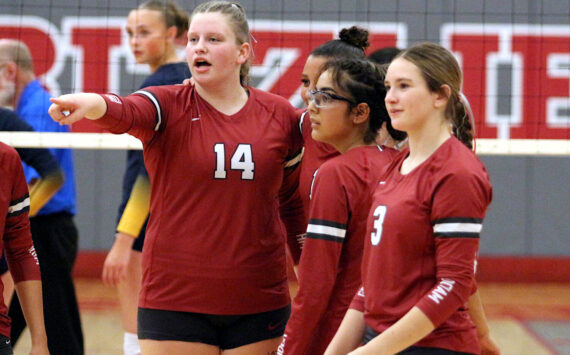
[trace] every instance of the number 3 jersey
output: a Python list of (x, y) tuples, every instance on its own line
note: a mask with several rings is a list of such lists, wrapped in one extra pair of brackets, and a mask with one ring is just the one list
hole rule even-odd
[[(362, 275), (364, 291), (364, 313), (366, 324), (380, 334), (401, 318), (416, 305), (431, 321), (436, 329), (415, 345), (440, 348), (470, 353), (479, 353), (476, 331), (468, 316), (465, 304), (473, 291), (476, 259), (483, 218), (492, 198), (492, 190), (486, 170), (475, 154), (454, 137), (450, 137), (427, 160), (405, 175), (400, 173), (401, 166), (408, 154), (405, 150), (388, 168), (381, 177), (376, 188), (368, 221), (364, 251)], [(351, 307), (359, 309), (358, 302), (363, 300), (360, 291)]]
[(286, 306), (289, 302), (285, 257), (285, 231), (279, 215), (279, 206), (294, 189), (297, 178), (294, 173), (301, 154), (302, 143), (296, 110), (284, 98), (249, 87), (249, 99), (241, 111), (229, 116), (221, 113), (199, 96), (194, 87), (177, 85), (146, 88), (124, 98), (111, 95), (103, 95), (108, 107), (106, 115), (95, 122), (115, 133), (127, 132), (142, 140), (145, 163), (151, 183), (150, 216), (143, 253), (143, 284), (139, 300), (139, 307), (214, 314), (245, 314), (262, 312)]

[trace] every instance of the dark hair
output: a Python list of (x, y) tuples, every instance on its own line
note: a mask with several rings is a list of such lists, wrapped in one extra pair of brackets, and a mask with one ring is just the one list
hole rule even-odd
[(316, 48), (311, 53), (312, 56), (316, 56), (330, 58), (365, 58), (365, 50), (369, 45), (368, 37), (369, 33), (367, 30), (354, 26), (351, 27), (342, 29), (339, 33), (339, 39), (336, 39), (328, 41)]
[(189, 26), (189, 14), (173, 1), (148, 0), (138, 6), (138, 9), (142, 10), (143, 9), (152, 10), (161, 12), (165, 22), (166, 27), (169, 28), (174, 25), (177, 29), (177, 38), (185, 35), (188, 30)]
[(412, 46), (398, 54), (396, 58), (403, 58), (418, 67), (431, 92), (441, 92), (443, 84), (450, 87), (450, 93), (445, 113), (446, 118), (451, 121), (453, 134), (463, 143), (472, 150), (473, 142), (473, 128), (465, 105), (461, 99), (460, 91), (462, 84), (462, 74), (458, 63), (454, 56), (446, 49), (440, 45), (429, 42), (424, 42)]
[(385, 47), (377, 50), (368, 55), (368, 59), (378, 64), (389, 64), (394, 58), (398, 54), (402, 51), (400, 49), (396, 47)]
[(323, 66), (321, 74), (328, 70), (331, 74), (331, 78), (335, 86), (340, 90), (350, 95), (356, 103), (365, 103), (370, 107), (369, 125), (364, 137), (364, 142), (367, 144), (374, 142), (379, 130), (384, 122), (386, 122), (389, 134), (396, 140), (403, 140), (407, 133), (393, 129), (384, 101), (386, 94), (386, 89), (384, 85), (385, 73), (384, 68), (368, 60), (352, 58), (353, 59), (335, 59), (328, 62)]
[[(209, 1), (198, 5), (191, 14), (190, 20), (191, 22), (194, 15), (201, 13), (220, 13), (225, 15), (229, 18), (229, 23), (236, 37), (236, 44), (240, 45), (244, 43), (251, 43), (249, 27), (247, 20), (246, 12), (243, 6), (236, 2), (217, 0), (219, 1)], [(249, 70), (252, 57), (252, 55), (240, 68), (240, 83), (245, 86), (249, 83)]]

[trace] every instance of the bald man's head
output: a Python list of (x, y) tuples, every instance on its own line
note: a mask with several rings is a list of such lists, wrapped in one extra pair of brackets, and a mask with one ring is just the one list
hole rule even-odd
[(33, 62), (30, 51), (26, 44), (20, 41), (11, 39), (0, 39), (0, 64), (4, 62), (13, 62), (17, 65), (20, 70), (28, 71), (33, 73)]

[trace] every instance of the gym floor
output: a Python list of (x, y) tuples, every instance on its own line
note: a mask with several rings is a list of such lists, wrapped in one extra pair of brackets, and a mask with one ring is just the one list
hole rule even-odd
[[(554, 283), (514, 283), (510, 284), (500, 283), (480, 283), (479, 288), (490, 325), (492, 335), (499, 345), (503, 355), (570, 355), (570, 284)], [(85, 343), (86, 355), (122, 355), (122, 345), (123, 333), (118, 313), (118, 304), (114, 288), (105, 287), (97, 278), (76, 278), (76, 288), (80, 305)], [(26, 331), (15, 348), (15, 355), (28, 354), (30, 346), (29, 335)], [(292, 292), (295, 292), (296, 285), (292, 285)]]

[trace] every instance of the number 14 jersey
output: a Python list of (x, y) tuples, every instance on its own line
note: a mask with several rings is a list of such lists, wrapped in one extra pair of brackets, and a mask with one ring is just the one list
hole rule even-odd
[(147, 235), (143, 251), (143, 284), (139, 302), (139, 307), (214, 314), (243, 314), (263, 312), (286, 306), (289, 302), (285, 257), (285, 231), (279, 216), (279, 205), (294, 188), (295, 172), (302, 146), (296, 110), (283, 98), (250, 87), (248, 101), (240, 111), (232, 115), (223, 114), (201, 98), (192, 86), (163, 86), (147, 88), (125, 98), (109, 95), (103, 96), (108, 106), (107, 114), (97, 122), (115, 133), (128, 132), (143, 141), (145, 163), (151, 183), (151, 204)]

